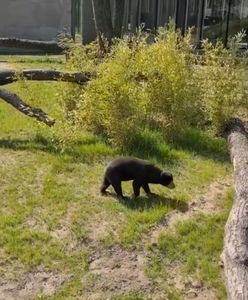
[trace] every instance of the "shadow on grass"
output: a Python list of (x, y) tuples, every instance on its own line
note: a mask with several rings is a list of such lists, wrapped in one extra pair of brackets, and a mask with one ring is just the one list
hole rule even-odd
[(222, 162), (229, 161), (228, 149), (226, 141), (222, 138), (216, 138), (212, 136), (208, 133), (199, 129), (195, 128), (187, 128), (181, 136), (177, 138), (177, 140), (173, 142), (172, 147), (179, 149), (188, 151), (193, 152), (204, 157), (216, 160)]
[(188, 211), (189, 207), (187, 203), (183, 201), (179, 201), (176, 199), (171, 198), (163, 197), (159, 195), (155, 194), (145, 197), (144, 196), (140, 196), (136, 198), (130, 197), (118, 198), (115, 193), (107, 192), (106, 196), (110, 196), (115, 198), (123, 205), (132, 210), (136, 210), (143, 211), (153, 208), (164, 206), (171, 207), (169, 208), (180, 210), (178, 211), (184, 212)]
[(133, 134), (131, 139), (128, 145), (124, 147), (123, 152), (127, 155), (149, 160), (150, 159), (160, 163), (169, 165), (174, 164), (177, 160), (181, 158), (180, 154), (172, 148), (167, 144), (165, 142), (163, 137), (161, 133), (157, 131), (152, 131), (148, 129), (144, 129), (143, 131), (139, 132)]
[(109, 145), (106, 140), (98, 136), (90, 135), (83, 136), (80, 140), (75, 141), (64, 149), (62, 149), (58, 140), (45, 137), (39, 134), (31, 139), (0, 139), (0, 148), (35, 152), (36, 151), (42, 151), (57, 156), (68, 156), (72, 161), (76, 161), (90, 162), (95, 159), (119, 155), (120, 156), (133, 156), (147, 160), (154, 160), (157, 162), (169, 164), (173, 164), (176, 158), (178, 158), (173, 150), (161, 140), (161, 136), (155, 133), (149, 134), (147, 136), (138, 136), (131, 146), (120, 151), (113, 149), (113, 146)]
[(212, 159), (221, 162), (225, 162), (229, 161), (228, 149), (226, 141), (222, 138), (213, 137), (210, 133), (196, 128), (188, 128), (181, 133), (170, 143), (166, 143), (161, 133), (157, 131), (153, 131), (146, 129), (133, 135), (130, 145), (124, 150), (129, 154), (134, 155), (145, 159), (149, 158), (154, 159), (160, 163), (173, 164), (180, 159), (184, 159), (187, 152), (199, 155), (205, 158)]
[(87, 162), (91, 162), (94, 158), (98, 159), (99, 158), (108, 156), (113, 155), (114, 151), (99, 139), (93, 136), (89, 136), (81, 140), (75, 141), (71, 146), (64, 149), (59, 145), (58, 141), (47, 138), (41, 135), (37, 135), (32, 139), (0, 139), (0, 148), (6, 149), (36, 152), (37, 151), (45, 152), (56, 156), (65, 157), (69, 157), (72, 161), (79, 162), (77, 161)]
[(229, 160), (227, 145), (224, 139), (214, 138), (209, 134), (198, 129), (191, 128), (184, 131), (184, 133), (171, 144), (167, 144), (160, 132), (152, 131), (145, 129), (141, 132), (134, 134), (129, 145), (123, 147), (122, 151), (114, 150), (112, 146), (107, 143), (105, 139), (90, 134), (82, 137), (80, 140), (75, 141), (68, 147), (62, 149), (59, 142), (55, 139), (48, 138), (38, 134), (32, 139), (0, 139), (0, 148), (16, 150), (41, 151), (49, 153), (54, 155), (67, 156), (73, 161), (77, 161), (90, 162), (95, 159), (113, 156), (117, 154), (121, 156), (134, 156), (143, 159), (158, 162), (162, 164), (171, 165), (175, 164), (177, 161), (184, 158), (186, 154), (184, 151), (192, 152), (207, 158), (209, 158), (223, 162), (225, 162)]
[(35, 150), (44, 151), (50, 153), (56, 154), (60, 152), (58, 148), (54, 145), (47, 139), (41, 136), (37, 136), (33, 139), (0, 139), (0, 148), (6, 149), (17, 150), (22, 150), (37, 151)]

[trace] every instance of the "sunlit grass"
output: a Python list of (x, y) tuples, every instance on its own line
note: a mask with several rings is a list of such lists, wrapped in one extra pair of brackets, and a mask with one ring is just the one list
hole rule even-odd
[(189, 274), (194, 278), (205, 282), (211, 287), (215, 289), (218, 299), (226, 299), (226, 293), (223, 279), (220, 268), (220, 258), (223, 248), (223, 243), (224, 227), (231, 207), (233, 196), (233, 192), (229, 192), (221, 203), (222, 211), (211, 215), (198, 214), (187, 221), (176, 223), (175, 232), (161, 233), (157, 246), (152, 246), (150, 249), (153, 254), (148, 272), (155, 281), (160, 278), (164, 278), (165, 282), (168, 275), (167, 266), (174, 262), (180, 263), (182, 272)]
[(62, 68), (64, 63), (65, 63), (65, 55), (0, 55), (0, 60), (5, 63), (10, 64), (12, 68), (19, 69), (26, 68), (24, 69), (31, 68), (42, 68), (57, 69)]
[[(180, 207), (204, 191), (211, 182), (229, 175), (230, 169), (225, 142), (221, 139), (213, 139), (210, 134), (197, 129), (188, 129), (180, 140), (171, 144), (165, 142), (160, 133), (144, 129), (140, 136), (134, 139), (132, 147), (120, 149), (113, 148), (104, 138), (82, 130), (71, 136), (66, 145), (60, 143), (65, 134), (62, 114), (57, 97), (58, 90), (63, 89), (64, 83), (30, 82), (9, 84), (5, 88), (17, 93), (23, 100), (46, 111), (57, 120), (55, 127), (51, 129), (21, 114), (4, 102), (0, 102), (0, 188), (1, 196), (0, 219), (0, 263), (3, 267), (0, 271), (1, 276), (11, 276), (3, 270), (14, 270), (17, 278), (39, 266), (44, 266), (48, 271), (63, 272), (74, 275), (53, 297), (42, 297), (39, 299), (71, 299), (84, 296), (81, 279), (87, 272), (89, 251), (83, 243), (91, 238), (101, 247), (108, 247), (118, 244), (127, 248), (142, 247), (141, 238), (169, 212)], [(176, 189), (172, 191), (161, 186), (151, 185), (151, 190), (158, 195), (150, 198), (143, 194), (137, 199), (131, 199), (132, 191), (131, 182), (123, 183), (123, 190), (128, 199), (120, 202), (113, 195), (102, 197), (99, 191), (105, 167), (108, 161), (119, 156), (136, 156), (153, 162), (161, 168), (172, 172), (175, 179)], [(186, 236), (195, 244), (204, 237), (210, 239), (207, 230), (217, 222), (219, 230), (223, 229), (224, 221), (222, 217), (207, 220), (203, 216), (186, 226)], [(163, 256), (163, 247), (176, 247), (176, 257), (170, 256), (171, 261), (183, 256), (180, 238), (176, 239), (172, 236), (168, 246), (165, 238), (161, 238), (158, 250)], [(12, 58), (15, 64), (50, 67), (53, 63), (44, 58), (30, 58), (29, 63), (26, 58)], [(191, 254), (191, 259), (186, 264), (185, 270), (192, 272), (198, 264), (196, 251)], [(202, 261), (202, 275), (207, 282), (218, 282), (219, 275), (214, 268), (212, 280), (207, 274)], [(142, 295), (125, 295), (115, 299), (147, 299)], [(190, 232), (195, 230), (199, 222), (201, 228), (200, 235), (191, 236)], [(213, 249), (214, 253), (218, 251), (222, 236), (218, 234), (215, 239), (218, 247)], [(66, 234), (56, 239), (56, 233), (62, 228), (66, 229)], [(177, 293), (171, 290), (171, 299), (176, 299)], [(156, 260), (153, 267), (156, 278)], [(208, 256), (204, 266), (208, 267)], [(179, 237), (182, 232), (179, 226)], [(186, 248), (185, 253), (190, 250)], [(163, 268), (159, 271), (164, 272)]]

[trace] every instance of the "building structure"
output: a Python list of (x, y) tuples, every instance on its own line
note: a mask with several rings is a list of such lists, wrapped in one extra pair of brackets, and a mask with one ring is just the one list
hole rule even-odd
[[(214, 39), (222, 39), (226, 45), (228, 38), (243, 29), (248, 32), (248, 0), (125, 0), (125, 14), (123, 22), (123, 31), (126, 33), (131, 32), (135, 32), (140, 26), (146, 30), (155, 31), (158, 27), (167, 25), (170, 19), (174, 19), (177, 27), (181, 29), (183, 33), (190, 27), (194, 27), (195, 40), (198, 44), (203, 38)], [(5, 37), (9, 37), (47, 41), (56, 40), (59, 33), (64, 32), (71, 33), (73, 37), (78, 33), (82, 38), (83, 43), (88, 43), (92, 41), (96, 38), (96, 34), (93, 17), (92, 0), (0, 0), (0, 38)], [(112, 10), (114, 5), (114, 0), (110, 0)]]
[(71, 0), (0, 0), (0, 38), (16, 38), (46, 41), (56, 40), (58, 34), (63, 31), (70, 32), (71, 30), (72, 14), (72, 9)]
[[(181, 29), (183, 33), (190, 27), (195, 27), (195, 41), (197, 43), (206, 38), (211, 39), (222, 39), (226, 45), (229, 37), (232, 36), (243, 29), (248, 32), (248, 0), (126, 0), (124, 22), (123, 27), (127, 33), (129, 31), (134, 32), (140, 25), (146, 29), (155, 30), (159, 27), (168, 24), (170, 18), (175, 20), (177, 28)], [(92, 7), (91, 0), (74, 0), (79, 1), (82, 12), (81, 21), (81, 30), (83, 43), (87, 43), (95, 39), (96, 35), (94, 27)]]

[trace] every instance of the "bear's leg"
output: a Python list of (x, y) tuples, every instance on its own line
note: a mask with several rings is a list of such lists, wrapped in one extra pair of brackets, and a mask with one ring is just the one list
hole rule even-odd
[(100, 189), (100, 191), (102, 195), (106, 194), (106, 189), (109, 187), (110, 183), (106, 177), (104, 177), (104, 179)]
[(120, 182), (118, 183), (112, 184), (113, 187), (118, 197), (124, 198), (123, 194), (122, 193), (121, 183)]
[(144, 190), (146, 194), (151, 194), (151, 193), (148, 183), (144, 183), (143, 182), (142, 187)]
[(133, 186), (134, 196), (137, 197), (140, 195), (140, 187), (141, 187), (140, 183), (134, 180), (133, 182)]
[(111, 180), (111, 183), (118, 197), (124, 198), (122, 192), (121, 181), (117, 179), (113, 179), (115, 180)]

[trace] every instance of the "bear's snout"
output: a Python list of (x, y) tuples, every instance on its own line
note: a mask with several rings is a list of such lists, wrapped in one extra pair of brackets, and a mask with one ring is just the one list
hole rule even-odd
[(167, 184), (167, 188), (172, 189), (176, 188), (175, 187), (175, 185), (173, 181), (172, 180), (169, 184), (168, 186)]

